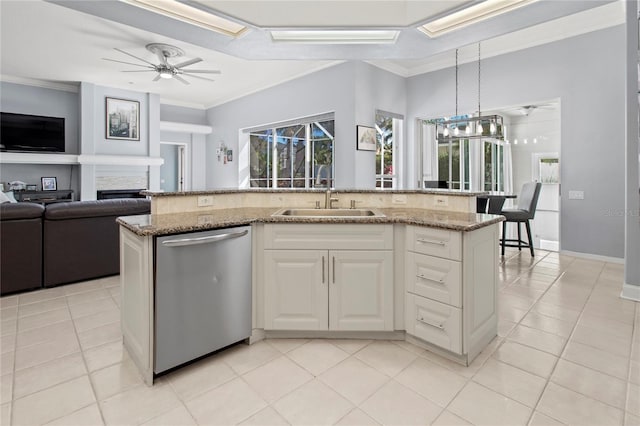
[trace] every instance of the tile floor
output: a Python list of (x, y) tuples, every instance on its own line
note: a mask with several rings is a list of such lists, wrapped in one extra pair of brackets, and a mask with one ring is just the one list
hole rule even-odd
[(405, 342), (337, 340), (266, 340), (251, 346), (239, 345), (161, 378), (153, 388), (146, 387), (122, 347), (119, 320), (120, 297), (118, 276), (1, 298), (1, 425), (138, 425), (252, 424), (257, 425), (299, 424), (494, 425), (561, 425), (640, 425), (640, 307), (636, 303), (619, 298), (623, 273), (622, 265), (586, 260), (540, 251), (534, 260), (525, 252), (511, 251), (500, 267), (499, 335), (467, 369)]

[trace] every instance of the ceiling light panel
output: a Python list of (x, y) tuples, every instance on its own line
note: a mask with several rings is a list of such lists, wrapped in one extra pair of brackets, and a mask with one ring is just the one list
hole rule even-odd
[(120, 0), (120, 1), (175, 19), (232, 37), (236, 37), (242, 34), (247, 28), (246, 26), (193, 6), (174, 0)]
[(320, 30), (274, 30), (270, 31), (273, 40), (277, 42), (305, 43), (324, 44), (386, 44), (395, 43), (400, 32), (396, 30)]
[(451, 31), (463, 28), (467, 26), (511, 11), (531, 3), (538, 0), (486, 0), (479, 3), (475, 3), (471, 6), (457, 11), (422, 25), (418, 29), (430, 37), (434, 38)]

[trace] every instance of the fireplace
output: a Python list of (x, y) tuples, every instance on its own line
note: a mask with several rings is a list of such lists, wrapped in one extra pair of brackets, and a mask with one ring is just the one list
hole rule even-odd
[(139, 193), (142, 191), (147, 190), (143, 188), (141, 189), (120, 189), (98, 190), (97, 193), (97, 200), (108, 199), (131, 198), (145, 198), (147, 197)]

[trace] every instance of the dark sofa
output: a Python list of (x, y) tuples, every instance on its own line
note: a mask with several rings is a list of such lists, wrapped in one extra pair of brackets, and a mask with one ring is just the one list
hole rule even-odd
[[(120, 216), (146, 214), (150, 213), (150, 201), (145, 199), (110, 199), (108, 200), (71, 202), (49, 204), (44, 208), (38, 204), (26, 203), (0, 204), (0, 237), (2, 241), (0, 271), (2, 271), (0, 289), (2, 294), (42, 287), (47, 287), (119, 274), (119, 229), (115, 219)], [(29, 269), (29, 280), (25, 279), (25, 269)]]

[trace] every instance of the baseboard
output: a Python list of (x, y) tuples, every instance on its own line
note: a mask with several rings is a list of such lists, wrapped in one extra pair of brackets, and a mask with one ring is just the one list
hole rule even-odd
[(621, 294), (621, 298), (638, 302), (640, 302), (640, 286), (638, 285), (634, 285), (625, 283), (624, 285), (623, 283), (623, 288)]
[(611, 263), (624, 264), (624, 258), (611, 257), (586, 253), (576, 252), (565, 250), (561, 250), (559, 254), (566, 255), (581, 258), (592, 260), (602, 261)]
[(559, 242), (557, 241), (540, 239), (539, 242), (539, 249), (544, 250), (550, 251), (559, 252)]

